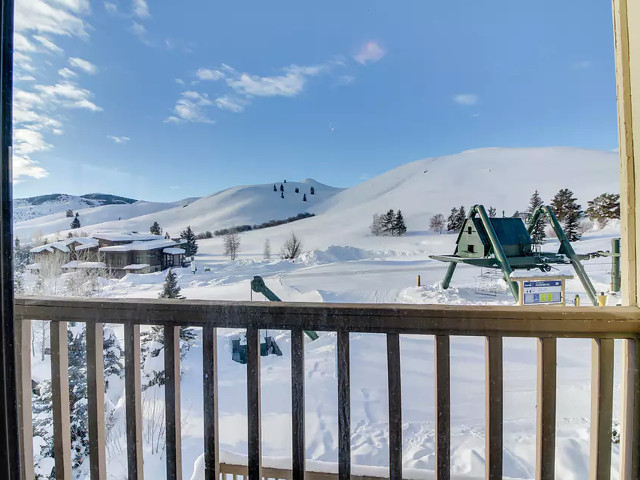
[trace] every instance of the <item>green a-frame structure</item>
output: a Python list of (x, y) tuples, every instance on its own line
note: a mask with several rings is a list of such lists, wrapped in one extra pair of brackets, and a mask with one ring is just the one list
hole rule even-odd
[[(546, 272), (551, 270), (553, 264), (571, 264), (593, 304), (597, 306), (597, 293), (557, 218), (549, 206), (540, 206), (535, 210), (526, 227), (521, 218), (490, 218), (482, 205), (475, 205), (470, 210), (456, 242), (456, 248), (453, 255), (431, 255), (430, 258), (450, 263), (441, 286), (445, 289), (449, 288), (457, 263), (463, 263), (480, 267), (501, 269), (505, 280), (517, 302), (519, 297), (518, 284), (511, 279), (511, 273), (516, 269), (539, 269)], [(559, 253), (538, 252), (534, 251), (531, 233), (541, 216), (546, 216), (560, 243)]]

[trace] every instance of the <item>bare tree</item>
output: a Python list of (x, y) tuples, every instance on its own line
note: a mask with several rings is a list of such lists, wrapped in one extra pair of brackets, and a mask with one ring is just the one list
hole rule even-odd
[(229, 256), (231, 260), (235, 260), (238, 254), (240, 246), (240, 237), (238, 233), (234, 232), (230, 232), (225, 234), (223, 238), (224, 244), (224, 255)]
[(266, 260), (270, 260), (271, 258), (271, 250), (270, 243), (269, 239), (266, 239), (264, 244), (263, 257)]
[(441, 233), (441, 232), (445, 225), (445, 219), (444, 215), (440, 214), (435, 214), (437, 215), (432, 216), (430, 220), (430, 229), (435, 232)]
[(291, 235), (282, 248), (281, 255), (282, 259), (294, 259), (298, 257), (302, 252), (302, 243), (300, 239), (292, 231)]

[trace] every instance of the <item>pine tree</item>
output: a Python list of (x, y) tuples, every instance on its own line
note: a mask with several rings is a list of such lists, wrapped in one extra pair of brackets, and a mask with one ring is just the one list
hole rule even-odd
[(577, 199), (573, 197), (573, 192), (567, 188), (563, 188), (554, 197), (551, 202), (551, 208), (558, 220), (558, 221), (563, 222), (568, 213), (576, 208), (576, 206), (579, 211), (580, 207), (577, 203)]
[(70, 419), (71, 441), (71, 448), (73, 457), (73, 468), (81, 465), (89, 453), (88, 422), (87, 414), (88, 408), (87, 402), (86, 363), (86, 338), (85, 327), (72, 322), (67, 332), (69, 367), (68, 373), (69, 380)]
[(70, 228), (73, 229), (77, 229), (81, 227), (81, 224), (78, 216), (77, 213), (70, 225)]
[(284, 198), (284, 194), (285, 193), (281, 192), (281, 198), (284, 199), (285, 197)]
[(565, 216), (563, 223), (563, 228), (570, 242), (580, 240), (581, 236), (579, 232), (579, 228), (580, 210), (570, 210)]
[(156, 235), (162, 235), (163, 231), (157, 221), (154, 221), (150, 228), (150, 233)]
[(315, 194), (315, 190), (313, 186), (310, 188), (310, 194), (313, 195)]
[(198, 248), (196, 237), (190, 226), (188, 226), (187, 229), (181, 232), (180, 237), (185, 240), (186, 244), (185, 249), (185, 253), (186, 257), (196, 256)]
[[(141, 387), (143, 391), (154, 385), (164, 385), (166, 380), (164, 366), (161, 366), (159, 371), (147, 366), (147, 362), (152, 358), (157, 358), (164, 349), (164, 330), (162, 326), (153, 326), (148, 330), (141, 333), (141, 367), (144, 377)], [(195, 329), (191, 327), (181, 327), (179, 335), (180, 339), (180, 358), (183, 360), (186, 354), (195, 343), (197, 336)]]
[(585, 212), (586, 216), (591, 220), (597, 223), (602, 229), (610, 219), (620, 219), (620, 194), (614, 194), (604, 193), (590, 201), (588, 201), (588, 207)]
[(275, 183), (273, 186), (273, 191), (276, 192), (277, 192), (277, 189)]
[(283, 192), (284, 192), (284, 188), (282, 183), (280, 186), (280, 191)]
[(389, 211), (381, 216), (381, 229), (383, 235), (392, 235), (394, 226), (395, 218), (395, 213), (393, 209), (390, 209)]
[(461, 206), (458, 211), (458, 213), (456, 221), (456, 231), (459, 232), (462, 228), (466, 220), (466, 212), (464, 206)]
[(307, 201), (306, 194), (303, 194), (303, 201), (306, 202)]
[[(531, 237), (534, 244), (543, 244), (546, 237), (545, 227), (546, 225), (545, 217), (541, 214), (531, 232)], [(538, 207), (543, 206), (543, 201), (539, 194), (538, 190), (535, 190), (534, 194), (531, 196), (529, 206), (527, 210), (527, 223), (529, 223)]]
[(297, 186), (294, 191), (295, 193), (299, 193), (299, 189)]
[(392, 230), (393, 235), (401, 236), (406, 234), (407, 228), (402, 214), (399, 209), (394, 219)]
[(452, 207), (450, 214), (447, 219), (447, 231), (452, 232), (457, 232), (458, 230), (458, 210), (455, 206), (453, 209)]
[(170, 268), (165, 277), (165, 281), (163, 287), (162, 293), (159, 293), (158, 298), (176, 299), (180, 299), (185, 298), (180, 295), (181, 287), (178, 285), (177, 276)]

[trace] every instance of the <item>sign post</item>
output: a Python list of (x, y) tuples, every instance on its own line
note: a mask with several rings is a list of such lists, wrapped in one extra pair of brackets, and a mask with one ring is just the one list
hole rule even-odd
[(573, 275), (565, 274), (553, 274), (551, 275), (542, 273), (538, 275), (524, 275), (513, 272), (510, 279), (517, 282), (519, 287), (519, 305), (532, 305), (557, 304), (566, 305), (565, 280), (574, 278)]

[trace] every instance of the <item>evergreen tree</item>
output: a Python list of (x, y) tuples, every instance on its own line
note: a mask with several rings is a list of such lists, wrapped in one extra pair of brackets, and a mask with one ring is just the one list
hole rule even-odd
[(585, 212), (586, 216), (591, 220), (597, 223), (602, 229), (610, 219), (620, 219), (620, 194), (614, 194), (604, 193), (590, 201), (588, 201), (588, 207)]
[(187, 229), (181, 232), (180, 237), (185, 240), (186, 244), (185, 249), (185, 253), (186, 257), (196, 256), (198, 248), (196, 237), (190, 226), (188, 226)]
[(313, 195), (315, 194), (315, 190), (313, 186), (310, 188), (310, 194)]
[(184, 298), (180, 293), (181, 289), (177, 281), (177, 276), (170, 268), (165, 276), (165, 280), (162, 292), (158, 296), (158, 298), (176, 299), (180, 299)]
[(457, 232), (459, 230), (458, 225), (458, 210), (456, 207), (452, 208), (450, 214), (447, 219), (447, 231), (453, 232)]
[(497, 214), (496, 208), (492, 206), (490, 206), (488, 210), (488, 214), (490, 218), (495, 218)]
[(466, 219), (466, 212), (464, 206), (461, 206), (458, 210), (458, 212), (456, 220), (456, 232), (459, 232), (462, 228)]
[(273, 191), (276, 192), (277, 192), (277, 189), (275, 183), (273, 186)]
[[(166, 380), (164, 365), (160, 366), (161, 370), (159, 371), (147, 366), (147, 362), (152, 358), (157, 358), (164, 349), (164, 330), (162, 326), (153, 326), (148, 330), (141, 333), (141, 367), (143, 378), (141, 387), (143, 391), (154, 385), (164, 385)], [(186, 354), (195, 343), (197, 336), (195, 329), (191, 327), (181, 327), (179, 335), (180, 339), (180, 358), (183, 359)]]
[(401, 236), (406, 234), (407, 228), (402, 214), (399, 209), (393, 221), (392, 232), (393, 235)]
[(281, 192), (281, 198), (284, 199), (285, 197), (284, 198), (284, 194), (285, 193)]
[(563, 228), (570, 242), (580, 240), (581, 236), (579, 230), (580, 210), (570, 210), (565, 216), (563, 223)]
[[(545, 227), (546, 225), (545, 217), (541, 214), (531, 232), (531, 237), (534, 244), (543, 244), (546, 237)], [(529, 206), (527, 210), (527, 223), (529, 223), (538, 207), (544, 205), (537, 189), (532, 196), (531, 195)]]
[(69, 367), (68, 373), (69, 377), (70, 423), (73, 467), (79, 467), (87, 457), (89, 453), (87, 388), (86, 377), (87, 373), (86, 362), (86, 340), (85, 327), (72, 322), (67, 332)]
[(567, 214), (571, 211), (576, 209), (580, 211), (580, 207), (577, 203), (577, 199), (573, 197), (573, 192), (567, 188), (563, 188), (554, 197), (551, 202), (551, 208), (558, 220), (558, 221), (563, 222)]
[(381, 216), (381, 229), (383, 235), (392, 235), (394, 226), (395, 218), (395, 213), (393, 209), (390, 209), (389, 211)]
[(81, 224), (78, 216), (77, 213), (70, 225), (70, 228), (73, 229), (77, 229), (81, 227)]
[(163, 231), (157, 221), (154, 221), (150, 228), (150, 233), (156, 235), (162, 235)]
[(307, 201), (306, 194), (303, 194), (303, 201), (306, 202)]
[(284, 192), (284, 188), (282, 183), (280, 186), (280, 191), (283, 192)]
[(299, 189), (297, 186), (294, 191), (296, 192), (294, 193), (299, 193)]

